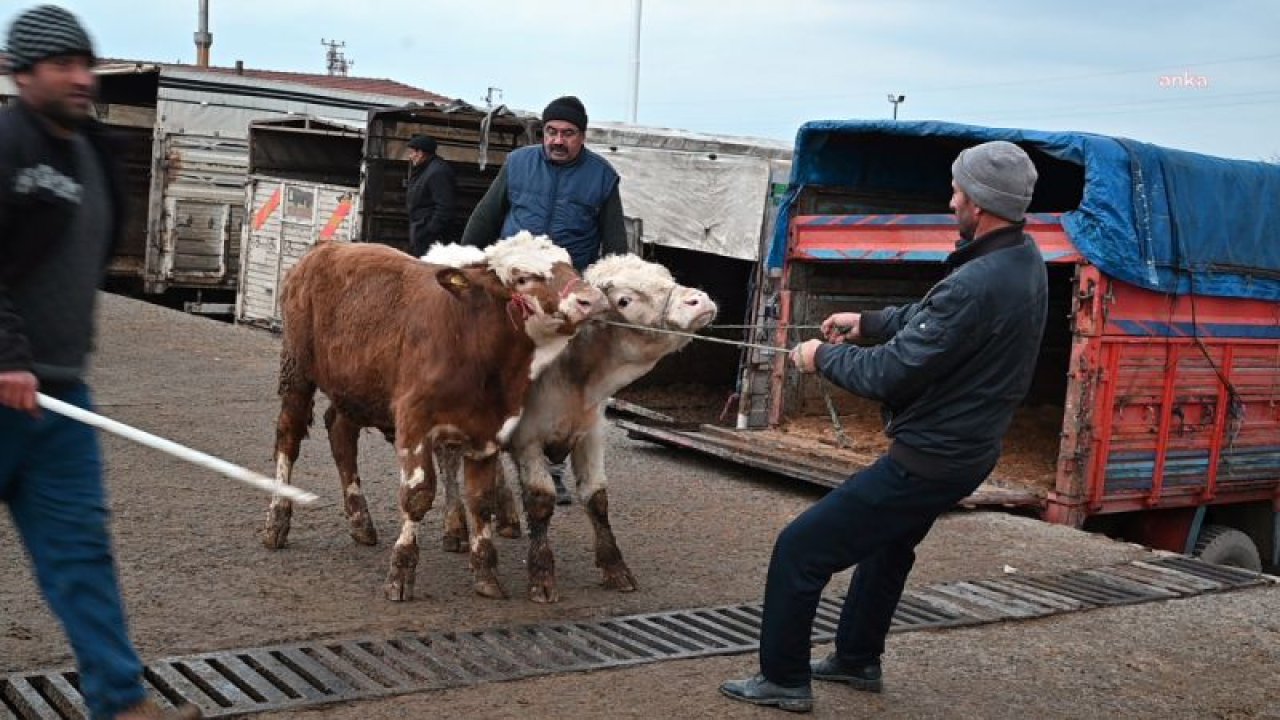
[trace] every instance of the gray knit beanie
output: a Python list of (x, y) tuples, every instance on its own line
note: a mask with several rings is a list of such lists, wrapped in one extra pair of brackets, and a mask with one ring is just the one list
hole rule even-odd
[(993, 141), (974, 146), (961, 152), (952, 166), (952, 176), (957, 186), (980, 208), (1009, 221), (1021, 221), (1031, 200), (1038, 174), (1028, 155), (1015, 144), (1005, 141)]
[(10, 27), (5, 49), (11, 72), (18, 72), (27, 70), (40, 61), (63, 55), (85, 55), (93, 62), (95, 56), (91, 39), (75, 15), (60, 7), (52, 5), (42, 5), (27, 10), (16, 18)]

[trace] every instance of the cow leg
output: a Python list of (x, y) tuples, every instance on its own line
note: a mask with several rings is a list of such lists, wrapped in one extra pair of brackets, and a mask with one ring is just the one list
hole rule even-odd
[(442, 547), (445, 552), (460, 553), (467, 547), (468, 535), (468, 526), (459, 486), (459, 478), (462, 466), (462, 450), (458, 445), (448, 444), (439, 446), (436, 454), (440, 467), (440, 481), (444, 489), (445, 507), (444, 533), (442, 540)]
[(496, 576), (497, 551), (493, 541), (493, 528), (492, 515), (496, 500), (496, 468), (500, 461), (497, 451), (493, 447), (493, 452), (486, 454), (468, 454), (464, 461), (465, 481), (465, 500), (468, 522), (473, 530), (470, 546), (470, 557), (474, 580), (473, 586), (476, 593), (484, 597), (500, 599), (508, 597)]
[(604, 472), (603, 455), (604, 440), (601, 426), (597, 425), (576, 443), (572, 453), (572, 464), (580, 498), (585, 498), (584, 507), (594, 530), (596, 563), (603, 573), (603, 583), (605, 587), (623, 592), (634, 592), (638, 586), (619, 549), (609, 521), (608, 512), (607, 480)]
[(498, 535), (505, 538), (514, 539), (521, 537), (521, 525), (513, 494), (504, 467), (499, 459), (495, 472), (496, 476), (495, 482), (497, 502), (495, 523)]
[[(458, 482), (462, 461), (459, 449), (450, 446), (441, 449), (437, 454), (440, 465), (441, 482), (445, 492), (445, 505), (446, 511), (442, 546), (445, 552), (463, 552), (468, 545), (468, 524)], [(521, 537), (521, 527), (514, 499), (500, 460), (495, 465), (496, 505), (496, 533), (503, 537), (513, 539)]]
[(555, 508), (555, 487), (546, 466), (541, 445), (528, 448), (519, 448), (513, 456), (517, 464), (523, 495), (529, 538), (529, 546), (527, 562), (529, 578), (529, 600), (538, 603), (553, 603), (559, 600), (555, 575), (555, 559), (549, 540), (549, 524)]
[(416, 568), (419, 557), (418, 536), (424, 516), (433, 504), (436, 488), (436, 480), (429, 445), (419, 433), (411, 444), (407, 439), (408, 435), (400, 430), (402, 424), (397, 418), (397, 430), (396, 445), (401, 467), (401, 478), (398, 495), (402, 521), (401, 531), (393, 548), (389, 572), (384, 589), (387, 599), (394, 601), (406, 601), (413, 599)]
[(360, 426), (331, 405), (325, 412), (324, 419), (332, 454), (338, 470), (344, 498), (344, 511), (349, 523), (349, 534), (358, 543), (371, 546), (377, 544), (377, 537), (362, 490), (362, 484), (358, 472), (358, 445)]
[[(302, 440), (307, 436), (312, 417), (316, 386), (306, 378), (295, 362), (287, 356), (282, 359), (279, 386), (281, 408), (278, 416), (275, 448), (276, 470), (276, 481), (282, 484), (290, 485), (294, 465), (298, 457)], [(263, 535), (263, 542), (266, 548), (279, 549), (286, 545), (291, 524), (292, 502), (282, 496), (273, 494)]]

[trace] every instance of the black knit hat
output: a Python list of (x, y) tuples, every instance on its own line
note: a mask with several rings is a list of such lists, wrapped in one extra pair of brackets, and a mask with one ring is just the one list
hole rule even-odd
[(432, 154), (435, 154), (438, 146), (437, 141), (431, 137), (423, 135), (415, 135), (408, 143), (409, 148)]
[(63, 55), (85, 55), (93, 62), (95, 56), (91, 39), (75, 15), (60, 7), (52, 5), (42, 5), (27, 10), (16, 18), (10, 27), (5, 49), (11, 72), (18, 72), (27, 70), (40, 61)]
[(544, 124), (550, 121), (559, 120), (570, 122), (581, 131), (586, 131), (588, 123), (588, 117), (584, 105), (576, 96), (562, 96), (550, 102), (546, 107), (542, 115), (542, 120)]

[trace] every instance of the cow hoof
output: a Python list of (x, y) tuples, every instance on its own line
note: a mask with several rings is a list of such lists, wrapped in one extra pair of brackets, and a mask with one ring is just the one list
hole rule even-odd
[(519, 539), (522, 535), (522, 530), (520, 522), (516, 521), (509, 524), (499, 524), (497, 528), (497, 534), (503, 538), (512, 539)]
[(466, 544), (466, 538), (447, 534), (442, 537), (442, 548), (444, 552), (453, 553), (457, 553), (470, 552)]
[(560, 600), (557, 589), (552, 582), (531, 584), (529, 591), (529, 597), (530, 601), (540, 604), (551, 604), (556, 603)]
[(633, 575), (629, 569), (624, 563), (617, 566), (604, 569), (604, 579), (603, 584), (606, 589), (614, 590), (625, 593), (633, 592), (638, 589), (638, 585)]
[(397, 543), (392, 552), (392, 559), (384, 588), (384, 592), (387, 599), (395, 602), (413, 600), (414, 586), (418, 556), (418, 547), (416, 542), (402, 544)]
[(505, 599), (509, 596), (495, 578), (487, 578), (475, 580), (473, 587), (477, 595), (492, 599)]
[(262, 540), (264, 546), (268, 549), (276, 550), (284, 548), (287, 545), (288, 527), (267, 527), (264, 531)]
[(387, 582), (384, 589), (385, 595), (387, 599), (393, 602), (398, 602), (409, 601), (413, 599), (413, 581), (412, 577), (407, 578), (401, 577), (396, 577), (393, 572)]
[(352, 517), (350, 521), (350, 534), (354, 541), (360, 544), (368, 546), (373, 546), (377, 545), (377, 533), (368, 515)]
[(280, 549), (286, 546), (291, 524), (292, 506), (284, 503), (277, 504), (273, 502), (269, 509), (268, 522), (264, 530), (262, 539), (265, 547), (269, 549)]

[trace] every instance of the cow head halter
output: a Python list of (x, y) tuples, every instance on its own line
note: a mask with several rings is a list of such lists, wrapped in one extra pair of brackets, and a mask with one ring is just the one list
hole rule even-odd
[(659, 316), (659, 320), (662, 328), (667, 329), (671, 329), (671, 324), (668, 315), (675, 291), (680, 286), (674, 283), (671, 288), (667, 291)]
[(590, 287), (584, 280), (579, 277), (577, 277), (567, 283), (560, 293), (560, 297), (562, 300), (566, 298), (574, 292), (583, 287)]
[(525, 322), (538, 313), (535, 300), (520, 292), (514, 292), (507, 304), (507, 314), (513, 325), (518, 330), (523, 329)]

